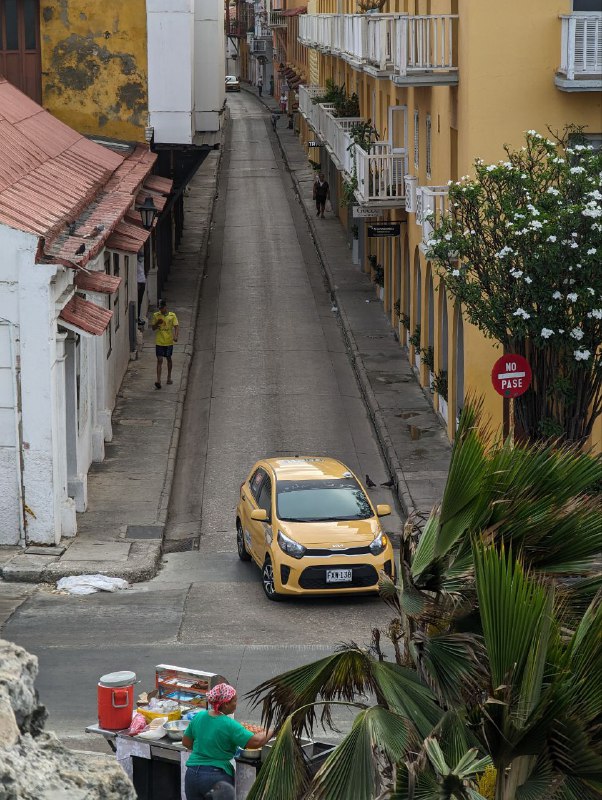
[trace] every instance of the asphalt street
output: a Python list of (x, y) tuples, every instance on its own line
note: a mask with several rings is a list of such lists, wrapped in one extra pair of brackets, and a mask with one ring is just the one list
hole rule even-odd
[[(379, 484), (389, 478), (346, 351), (340, 327), (302, 211), (270, 125), (269, 113), (246, 93), (228, 97), (232, 125), (226, 143), (199, 315), (167, 529), (167, 553), (159, 576), (126, 592), (78, 597), (63, 596), (43, 587), (32, 594), (10, 619), (1, 634), (39, 655), (40, 663), (39, 692), (50, 713), (49, 727), (74, 746), (91, 746), (82, 729), (95, 720), (97, 679), (105, 671), (134, 669), (145, 688), (152, 686), (155, 665), (164, 662), (222, 673), (244, 693), (269, 676), (327, 654), (342, 641), (368, 642), (372, 626), (386, 623), (390, 615), (378, 597), (304, 599), (271, 604), (263, 595), (257, 567), (237, 560), (234, 518), (240, 484), (258, 457), (280, 455), (328, 455), (340, 458), (362, 477), (367, 473)], [(392, 491), (380, 487), (370, 493), (375, 502), (393, 503)], [(258, 720), (259, 712), (241, 703), (239, 718)], [(397, 513), (383, 520), (388, 531), (400, 531)]]

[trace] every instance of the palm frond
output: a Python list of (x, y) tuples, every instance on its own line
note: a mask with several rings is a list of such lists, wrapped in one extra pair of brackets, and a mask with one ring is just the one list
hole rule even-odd
[(487, 548), (476, 542), (473, 548), (475, 567), (476, 585), (484, 637), (488, 655), (494, 689), (522, 676), (533, 640), (537, 633), (544, 612), (548, 604), (547, 593), (544, 587), (526, 575), (520, 563), (502, 548), (500, 552), (491, 547)]
[(297, 800), (305, 790), (308, 784), (308, 773), (301, 749), (292, 729), (290, 716), (283, 724), (274, 743), (270, 753), (261, 768), (248, 796), (248, 800), (282, 800), (286, 798)]
[(438, 697), (446, 707), (457, 707), (478, 689), (486, 685), (487, 676), (486, 665), (486, 653), (481, 638), (470, 634), (452, 633), (429, 635), (418, 632), (414, 636), (413, 646), (417, 651), (417, 659), (427, 675), (429, 684)]
[[(353, 702), (355, 698), (373, 692), (375, 687), (372, 678), (372, 664), (376, 663), (369, 653), (353, 644), (342, 648), (337, 652), (320, 660), (303, 665), (263, 682), (247, 695), (252, 701), (253, 707), (262, 704), (262, 724), (267, 728), (281, 725), (286, 718), (301, 707), (308, 707), (294, 716), (292, 725), (295, 733), (305, 732), (310, 733), (316, 721), (317, 710), (311, 704), (320, 698), (324, 700), (340, 700)], [(321, 707), (321, 722), (330, 726), (332, 719), (328, 704)]]
[(327, 759), (313, 780), (310, 795), (313, 800), (372, 800), (382, 789), (383, 760), (387, 762), (390, 768), (402, 758), (409, 740), (407, 725), (401, 717), (381, 707), (374, 707), (359, 713), (355, 720), (351, 731)]

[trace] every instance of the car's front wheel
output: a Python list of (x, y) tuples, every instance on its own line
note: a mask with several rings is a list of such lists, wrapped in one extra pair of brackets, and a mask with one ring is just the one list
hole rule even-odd
[(280, 599), (280, 595), (276, 592), (273, 566), (270, 557), (267, 556), (262, 569), (262, 584), (264, 592), (267, 598), (272, 601), (276, 601)]
[(241, 523), (237, 519), (237, 549), (239, 558), (243, 561), (247, 562), (251, 560), (251, 555), (247, 552), (244, 538), (244, 534)]

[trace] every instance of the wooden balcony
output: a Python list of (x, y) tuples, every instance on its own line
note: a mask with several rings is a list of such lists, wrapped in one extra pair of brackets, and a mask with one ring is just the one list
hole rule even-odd
[(458, 79), (454, 48), (458, 15), (358, 14), (319, 14), (315, 15), (304, 15), (299, 18), (299, 41), (309, 47), (341, 57), (355, 68), (377, 76), (390, 78), (396, 83), (404, 85), (447, 85), (456, 84)]
[(560, 90), (569, 92), (582, 91), (602, 91), (602, 14), (590, 13), (584, 14), (561, 15), (561, 64), (555, 76), (555, 84)]

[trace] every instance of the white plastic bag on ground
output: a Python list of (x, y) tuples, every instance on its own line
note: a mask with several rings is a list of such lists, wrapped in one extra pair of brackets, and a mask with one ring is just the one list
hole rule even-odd
[(94, 593), (98, 591), (107, 591), (112, 592), (130, 588), (130, 584), (122, 578), (112, 577), (97, 574), (95, 575), (86, 575), (72, 576), (61, 578), (57, 583), (57, 589), (76, 595), (85, 595)]

